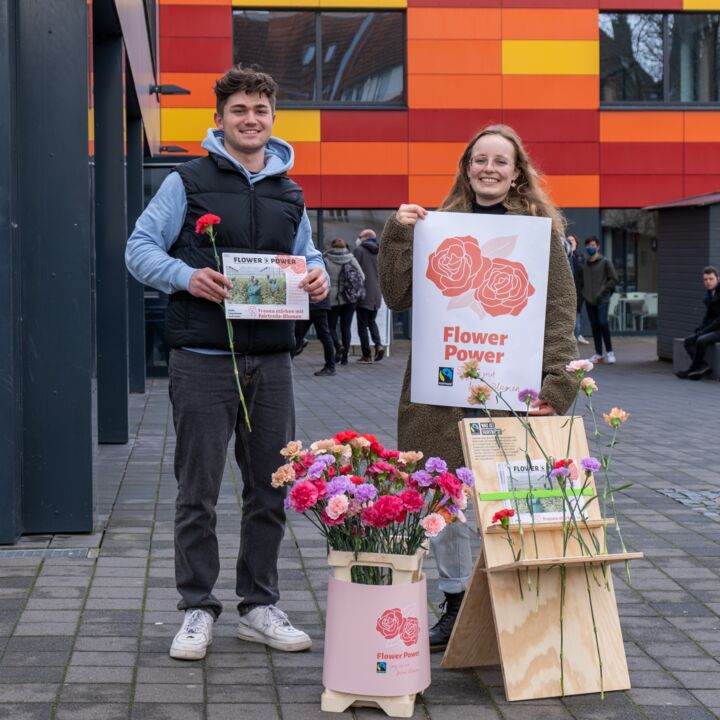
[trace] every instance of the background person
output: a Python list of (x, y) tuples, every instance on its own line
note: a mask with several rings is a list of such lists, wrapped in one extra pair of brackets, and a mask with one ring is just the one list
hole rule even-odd
[(166, 339), (171, 348), (169, 373), (176, 441), (175, 578), (184, 620), (170, 647), (173, 659), (202, 659), (212, 641), (213, 623), (222, 612), (222, 603), (213, 593), (220, 566), (215, 512), (230, 439), (235, 434), (235, 456), (241, 470), (243, 507), (236, 572), (236, 592), (239, 598), (237, 637), (291, 652), (311, 647), (309, 635), (295, 628), (278, 607), (278, 556), (285, 528), (284, 491), (271, 487), (271, 474), (276, 470), (280, 450), (296, 435), (290, 351), (296, 346), (292, 321), (233, 320), (234, 342), (252, 433), (246, 427), (234, 377), (222, 303), (233, 284), (216, 269), (213, 247), (207, 234), (197, 232), (196, 221), (209, 212), (222, 218), (215, 228), (219, 252), (303, 255), (309, 270), (301, 285), (313, 301), (327, 295), (327, 278), (320, 253), (315, 250), (301, 189), (286, 176), (293, 164), (293, 150), (287, 142), (271, 137), (278, 85), (269, 75), (237, 65), (216, 81), (216, 128), (210, 129), (202, 145), (209, 155), (180, 164), (166, 179), (138, 220), (126, 248), (126, 265), (136, 279), (171, 295), (166, 318)]
[(706, 266), (703, 271), (703, 282), (706, 291), (702, 301), (706, 307), (706, 313), (699, 327), (695, 329), (693, 335), (685, 339), (684, 346), (691, 359), (691, 364), (687, 371), (676, 372), (677, 377), (698, 380), (711, 371), (710, 365), (705, 361), (706, 351), (715, 343), (720, 341), (720, 287), (717, 268), (713, 266)]
[[(335, 238), (331, 243), (331, 248), (323, 254), (330, 280), (330, 286), (329, 297), (331, 306), (329, 316), (330, 331), (336, 352), (335, 360), (342, 365), (347, 365), (351, 339), (351, 329), (352, 319), (355, 312), (355, 303), (347, 300), (343, 297), (341, 275), (344, 265), (349, 263), (353, 264), (364, 279), (364, 275), (362, 269), (350, 251), (346, 242), (340, 238)], [(340, 319), (340, 340), (337, 333), (337, 324)]]
[(296, 348), (293, 354), (294, 358), (303, 351), (307, 344), (305, 337), (311, 325), (314, 325), (318, 339), (322, 344), (324, 355), (324, 367), (314, 373), (315, 376), (332, 376), (336, 374), (335, 363), (335, 351), (329, 327), (329, 318), (330, 302), (328, 297), (318, 302), (311, 302), (309, 306), (309, 320), (299, 320), (295, 322), (295, 334)]
[(576, 235), (570, 234), (566, 236), (568, 243), (568, 258), (575, 285), (576, 293), (576, 322), (574, 332), (578, 344), (586, 345), (590, 343), (582, 334), (582, 309), (584, 301), (582, 292), (583, 282), (583, 271), (584, 259), (581, 251), (578, 246), (578, 241)]
[[(608, 318), (610, 297), (614, 291), (618, 281), (617, 273), (611, 261), (599, 253), (600, 245), (599, 241), (594, 235), (585, 239), (585, 250), (587, 258), (583, 266), (583, 295), (592, 329), (595, 350), (595, 354), (589, 358), (591, 362), (614, 364), (616, 360), (613, 350)], [(603, 357), (603, 341), (605, 345), (606, 353)]]
[[(517, 134), (507, 125), (490, 125), (474, 136), (461, 155), (454, 184), (440, 207), (441, 211), (500, 215), (505, 214), (535, 215), (552, 218), (552, 227), (541, 387), (538, 400), (533, 405), (532, 415), (548, 415), (566, 412), (575, 396), (575, 383), (564, 366), (578, 355), (573, 333), (576, 305), (574, 286), (562, 241), (565, 228), (563, 218), (541, 189), (537, 174)], [(398, 447), (423, 451), (425, 457), (440, 456), (453, 468), (464, 464), (457, 422), (474, 412), (468, 409), (410, 403), (410, 382), (412, 361), (409, 357), (398, 408)], [(412, 259), (413, 227), (428, 212), (417, 204), (401, 205), (386, 223), (380, 244), (379, 261), (380, 283), (384, 298), (391, 310), (402, 311), (412, 306)], [(444, 611), (439, 621), (430, 631), (431, 650), (443, 650), (447, 644), (472, 570), (472, 559), (469, 530), (466, 524), (452, 522), (432, 543), (440, 576), (439, 587), (445, 593)], [(509, 413), (494, 410), (492, 415), (503, 416)]]
[[(364, 229), (359, 235), (358, 239), (359, 243), (354, 250), (354, 255), (364, 274), (365, 295), (357, 301), (356, 308), (357, 326), (361, 347), (362, 354), (358, 361), (366, 364), (382, 360), (385, 354), (376, 320), (378, 311), (382, 303), (378, 272), (378, 245), (375, 232), (371, 229)], [(370, 337), (374, 345), (374, 356), (371, 356)]]

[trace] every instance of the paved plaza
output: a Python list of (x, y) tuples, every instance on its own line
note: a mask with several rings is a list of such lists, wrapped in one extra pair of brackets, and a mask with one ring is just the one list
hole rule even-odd
[[(280, 565), (282, 606), (295, 623), (310, 633), (315, 643), (309, 653), (285, 654), (235, 639), (234, 565), (238, 546), (241, 480), (234, 462), (229, 461), (217, 513), (222, 569), (216, 592), (226, 608), (214, 627), (214, 643), (204, 661), (184, 662), (171, 659), (167, 651), (181, 619), (173, 577), (174, 436), (165, 380), (149, 380), (147, 394), (131, 396), (131, 441), (126, 445), (96, 447), (96, 531), (93, 535), (25, 536), (17, 546), (0, 548), (0, 719), (7, 720), (292, 720), (333, 717), (321, 712), (323, 621), (328, 570), (324, 543), (306, 519), (291, 516)], [(499, 668), (455, 671), (434, 670), (432, 685), (416, 705), (415, 717), (442, 720), (683, 719), (720, 718), (720, 562), (720, 471), (718, 467), (720, 383), (675, 379), (670, 364), (655, 361), (655, 338), (618, 338), (616, 366), (599, 366), (592, 374), (600, 388), (595, 405), (603, 411), (618, 405), (632, 414), (615, 452), (615, 480), (635, 483), (617, 502), (628, 549), (644, 551), (646, 560), (632, 564), (632, 586), (628, 585), (621, 565), (613, 570), (633, 690), (622, 692), (528, 703), (507, 703)], [(400, 341), (382, 363), (341, 367), (335, 377), (315, 378), (312, 373), (322, 365), (316, 342), (295, 360), (298, 438), (309, 442), (348, 428), (374, 433), (391, 448), (395, 446), (395, 412), (409, 344)], [(440, 600), (431, 558), (427, 564), (432, 614)], [(343, 716), (382, 719), (380, 710), (360, 709)]]

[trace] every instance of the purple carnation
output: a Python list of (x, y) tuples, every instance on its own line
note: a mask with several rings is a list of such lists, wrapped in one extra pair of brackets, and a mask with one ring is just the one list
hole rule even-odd
[(466, 485), (472, 487), (474, 484), (474, 477), (473, 472), (469, 469), (465, 467), (460, 467), (455, 472), (456, 476)]
[(601, 463), (594, 457), (588, 457), (580, 460), (580, 464), (581, 468), (587, 472), (596, 472), (600, 471), (601, 467)]
[(559, 467), (554, 469), (550, 473), (550, 478), (556, 479), (559, 477), (566, 477), (570, 475), (569, 469), (565, 467)]
[(523, 389), (518, 393), (518, 397), (520, 402), (530, 405), (538, 400), (538, 394), (535, 390), (531, 389)]
[(411, 478), (421, 487), (429, 487), (433, 482), (433, 478), (427, 471), (423, 470), (419, 470), (411, 474)]
[(326, 494), (328, 498), (347, 492), (352, 492), (355, 486), (347, 475), (340, 475), (328, 482), (326, 489)]
[(334, 456), (330, 454), (324, 454), (317, 457), (315, 461), (316, 463), (319, 462), (323, 463), (326, 467), (330, 465), (334, 464), (335, 460)]
[(327, 467), (324, 462), (316, 461), (308, 468), (307, 474), (307, 478), (312, 480), (319, 479), (325, 472)]
[(285, 511), (291, 509), (291, 500), (289, 496), (286, 496), (283, 503)]
[(354, 498), (361, 502), (367, 502), (373, 499), (377, 496), (377, 491), (375, 487), (367, 482), (353, 487)]
[(425, 465), (425, 470), (429, 472), (442, 473), (447, 472), (447, 465), (445, 461), (439, 458), (435, 457), (430, 457), (427, 461)]

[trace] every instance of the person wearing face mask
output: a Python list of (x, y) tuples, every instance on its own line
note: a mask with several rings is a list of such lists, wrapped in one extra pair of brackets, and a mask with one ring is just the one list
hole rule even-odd
[[(615, 364), (616, 360), (613, 350), (608, 317), (610, 297), (614, 291), (618, 281), (617, 273), (611, 261), (599, 252), (599, 241), (594, 235), (585, 240), (585, 251), (588, 257), (583, 267), (583, 293), (592, 329), (595, 350), (595, 354), (589, 360), (594, 363), (600, 363)], [(603, 356), (603, 341), (607, 355)]]
[[(454, 182), (439, 211), (497, 215), (510, 214), (549, 217), (553, 222), (548, 274), (547, 307), (543, 350), (542, 381), (538, 400), (531, 406), (531, 415), (549, 415), (566, 412), (576, 394), (575, 382), (564, 366), (577, 356), (577, 346), (573, 335), (576, 313), (575, 287), (563, 245), (565, 221), (542, 190), (538, 175), (520, 139), (513, 129), (505, 125), (490, 125), (471, 138), (460, 158)], [(410, 403), (410, 381), (413, 361), (409, 357), (398, 408), (398, 447), (422, 451), (425, 457), (438, 456), (446, 460), (450, 468), (465, 465), (457, 425), (459, 420), (474, 414), (470, 409)], [(380, 286), (387, 305), (394, 311), (408, 310), (412, 304), (413, 226), (426, 217), (427, 211), (417, 204), (403, 204), (386, 222), (380, 244), (379, 261)], [(430, 651), (444, 650), (450, 637), (472, 569), (472, 558), (469, 529), (466, 524), (452, 523), (431, 541), (438, 568), (440, 589), (445, 594), (442, 616), (430, 632)], [(508, 416), (509, 412), (493, 411), (492, 416)]]

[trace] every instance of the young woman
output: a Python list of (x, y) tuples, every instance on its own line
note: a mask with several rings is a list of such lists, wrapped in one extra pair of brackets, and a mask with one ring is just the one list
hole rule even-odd
[[(565, 370), (565, 365), (577, 356), (577, 348), (573, 334), (576, 312), (575, 286), (562, 242), (565, 226), (564, 219), (540, 187), (539, 178), (517, 134), (507, 125), (490, 125), (475, 135), (469, 142), (460, 158), (455, 180), (439, 211), (485, 214), (510, 214), (549, 217), (552, 221), (552, 230), (541, 386), (538, 399), (530, 413), (534, 415), (549, 415), (566, 412), (575, 396), (574, 381)], [(411, 358), (409, 358), (398, 408), (398, 448), (420, 450), (427, 456), (441, 456), (451, 468), (465, 465), (456, 423), (471, 412), (465, 409), (410, 403)], [(412, 254), (413, 226), (427, 215), (427, 211), (418, 204), (403, 205), (386, 222), (380, 245), (379, 264), (381, 290), (388, 306), (397, 311), (409, 309), (412, 303)], [(432, 542), (440, 577), (439, 587), (445, 594), (444, 611), (439, 621), (430, 631), (431, 650), (443, 650), (448, 642), (472, 569), (472, 560), (469, 531), (466, 525), (453, 522)], [(498, 416), (509, 413), (493, 412)]]

